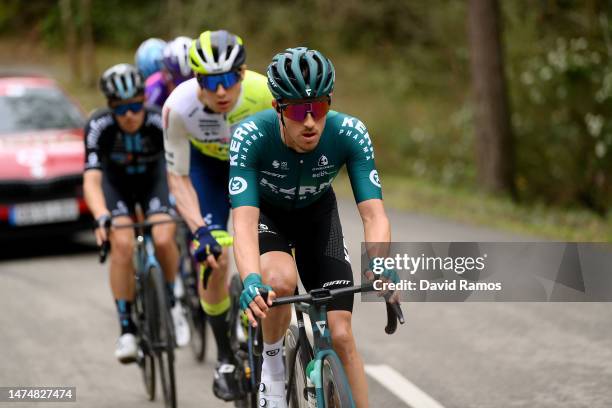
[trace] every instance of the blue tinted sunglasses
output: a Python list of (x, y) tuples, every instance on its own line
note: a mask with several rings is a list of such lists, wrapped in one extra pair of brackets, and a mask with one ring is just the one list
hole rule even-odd
[(117, 115), (121, 116), (127, 114), (128, 111), (133, 111), (131, 112), (136, 113), (140, 112), (143, 108), (143, 102), (132, 102), (134, 103), (121, 104), (116, 106), (112, 108), (114, 113)]
[(240, 81), (240, 73), (235, 71), (231, 71), (226, 73), (213, 75), (198, 75), (197, 78), (199, 84), (201, 88), (206, 89), (215, 93), (219, 85), (223, 85), (224, 88), (227, 89), (233, 86)]

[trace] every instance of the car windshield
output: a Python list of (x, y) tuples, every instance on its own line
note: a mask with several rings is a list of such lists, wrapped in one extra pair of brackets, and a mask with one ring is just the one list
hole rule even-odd
[(0, 95), (0, 134), (37, 130), (78, 128), (83, 126), (84, 120), (80, 111), (60, 90), (52, 88), (38, 88), (18, 86), (14, 86), (4, 95)]

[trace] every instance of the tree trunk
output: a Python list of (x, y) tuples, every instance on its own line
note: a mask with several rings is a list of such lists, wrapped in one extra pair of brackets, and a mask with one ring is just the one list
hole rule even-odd
[(81, 9), (83, 25), (82, 30), (82, 35), (83, 55), (85, 63), (85, 68), (84, 72), (85, 76), (85, 84), (90, 87), (94, 87), (96, 84), (97, 75), (98, 75), (95, 56), (95, 46), (93, 34), (92, 13), (92, 0), (81, 0)]
[(64, 31), (64, 36), (71, 72), (71, 79), (74, 80), (80, 81), (81, 75), (81, 70), (79, 54), (77, 48), (77, 34), (71, 6), (71, 0), (60, 0), (59, 2), (61, 18)]
[(469, 0), (468, 23), (472, 80), (475, 99), (475, 120), (478, 181), (489, 192), (506, 192), (515, 196), (514, 179), (514, 147), (504, 69), (501, 36), (501, 20), (498, 0)]

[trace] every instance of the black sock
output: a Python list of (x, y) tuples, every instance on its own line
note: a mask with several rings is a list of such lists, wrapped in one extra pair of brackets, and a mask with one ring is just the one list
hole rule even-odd
[(134, 334), (136, 331), (136, 327), (132, 319), (131, 311), (132, 307), (132, 302), (126, 300), (120, 299), (115, 299), (120, 325), (121, 335), (128, 333)]
[(217, 346), (218, 352), (218, 361), (224, 361), (228, 362), (233, 361), (232, 352), (229, 340), (229, 323), (227, 320), (229, 309), (228, 310), (219, 315), (213, 316), (207, 314), (207, 319), (213, 331)]
[(168, 297), (170, 308), (174, 307), (176, 303), (176, 299), (174, 293), (174, 282), (166, 282), (166, 286)]

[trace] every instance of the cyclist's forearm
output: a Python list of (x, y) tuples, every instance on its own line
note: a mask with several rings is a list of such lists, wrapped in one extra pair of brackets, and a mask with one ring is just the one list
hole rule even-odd
[(258, 232), (257, 227), (259, 215), (259, 209), (245, 206), (233, 210), (232, 213), (234, 232), (234, 245), (233, 249), (237, 267), (242, 280), (251, 273), (255, 273), (260, 274), (259, 251)]
[(92, 214), (96, 219), (101, 216), (109, 213), (106, 205), (102, 188), (102, 172), (99, 170), (89, 170), (84, 173), (83, 184), (84, 198)]
[(201, 215), (198, 197), (192, 184), (189, 176), (176, 174), (170, 171), (168, 173), (168, 182), (170, 190), (176, 200), (177, 209), (182, 217), (188, 225), (191, 231), (193, 232), (198, 228), (205, 225), (204, 219)]
[(388, 249), (388, 245), (367, 245), (367, 243), (388, 243), (391, 239), (391, 233), (390, 224), (381, 200), (376, 199), (362, 202), (358, 206), (359, 211), (364, 225), (364, 236), (369, 256), (386, 256)]

